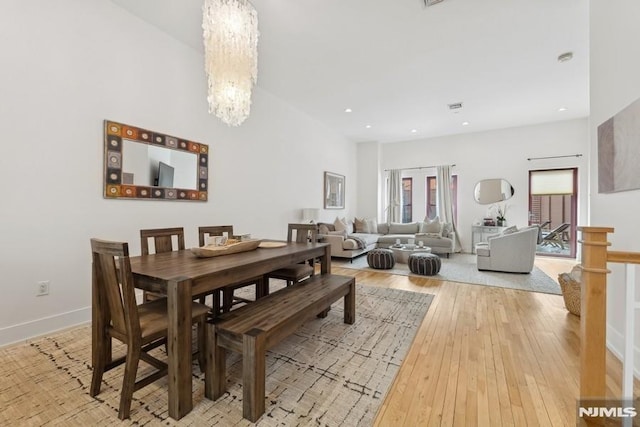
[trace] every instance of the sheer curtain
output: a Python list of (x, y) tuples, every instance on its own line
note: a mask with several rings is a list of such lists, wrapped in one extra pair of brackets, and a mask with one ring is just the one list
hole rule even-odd
[(451, 187), (451, 166), (447, 165), (440, 166), (437, 166), (436, 188), (437, 198), (437, 212), (441, 222), (451, 223), (455, 234), (455, 250), (456, 252), (460, 250), (461, 246), (457, 230), (457, 226), (454, 220)]
[(394, 222), (401, 222), (401, 204), (402, 188), (401, 169), (393, 169), (389, 171), (388, 193), (387, 196), (388, 203), (387, 208), (387, 223)]

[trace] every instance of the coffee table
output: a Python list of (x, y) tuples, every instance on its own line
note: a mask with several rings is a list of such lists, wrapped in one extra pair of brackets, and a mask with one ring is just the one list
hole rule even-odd
[(422, 252), (423, 253), (431, 253), (431, 248), (426, 246), (422, 247), (409, 248), (402, 246), (404, 247), (389, 247), (390, 250), (392, 250), (396, 262), (407, 264), (409, 256), (412, 253)]

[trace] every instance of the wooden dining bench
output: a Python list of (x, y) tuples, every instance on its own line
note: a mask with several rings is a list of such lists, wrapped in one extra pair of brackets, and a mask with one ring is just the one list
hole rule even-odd
[(226, 390), (226, 369), (225, 362), (226, 350), (241, 353), (243, 358), (243, 417), (253, 422), (257, 421), (265, 411), (265, 352), (291, 334), (305, 322), (316, 315), (321, 316), (336, 301), (344, 296), (344, 323), (353, 324), (355, 320), (355, 281), (353, 277), (328, 274), (314, 276), (293, 286), (278, 291), (240, 308), (211, 320), (208, 333), (213, 335), (213, 351), (209, 353), (214, 372), (210, 381), (206, 382), (205, 396), (216, 401)]

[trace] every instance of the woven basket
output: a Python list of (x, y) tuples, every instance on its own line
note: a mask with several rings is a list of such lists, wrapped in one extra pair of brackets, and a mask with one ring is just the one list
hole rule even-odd
[(577, 281), (567, 273), (563, 273), (558, 276), (558, 280), (560, 285), (565, 305), (569, 312), (577, 316), (580, 316), (581, 310), (581, 283)]

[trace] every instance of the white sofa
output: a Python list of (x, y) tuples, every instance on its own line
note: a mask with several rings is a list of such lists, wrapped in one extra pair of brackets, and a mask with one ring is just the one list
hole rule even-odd
[[(323, 241), (331, 244), (331, 253), (332, 257), (348, 258), (352, 259), (373, 249), (379, 247), (387, 248), (395, 244), (397, 239), (403, 244), (407, 244), (409, 239), (414, 239), (416, 243), (420, 241), (432, 249), (432, 253), (449, 255), (455, 251), (455, 234), (449, 225), (442, 227), (445, 233), (421, 233), (425, 227), (425, 223), (419, 222), (405, 223), (377, 224), (377, 233), (363, 233), (359, 232), (343, 233), (331, 231), (332, 224), (319, 224), (322, 231), (322, 225), (329, 226), (329, 232), (319, 234)], [(363, 244), (359, 247), (358, 240)]]
[(477, 244), (475, 248), (477, 257), (477, 270), (483, 270), (519, 273), (530, 273), (533, 268), (535, 258), (536, 248), (540, 234), (539, 227), (535, 226), (530, 226), (517, 231), (488, 237), (488, 242)]

